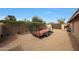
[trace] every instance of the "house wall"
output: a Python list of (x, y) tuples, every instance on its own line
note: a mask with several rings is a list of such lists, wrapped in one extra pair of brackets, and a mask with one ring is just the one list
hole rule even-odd
[(75, 37), (79, 40), (79, 16), (78, 18), (77, 16), (76, 21), (74, 21), (74, 33)]
[(72, 34), (79, 40), (79, 16), (78, 16), (75, 18), (74, 19), (70, 24)]
[(52, 28), (51, 24), (47, 24), (47, 28)]
[(62, 24), (61, 27), (62, 30), (66, 30), (67, 28), (64, 27), (68, 25), (66, 24)]
[(71, 32), (73, 32), (74, 31), (73, 26), (73, 22), (70, 23)]

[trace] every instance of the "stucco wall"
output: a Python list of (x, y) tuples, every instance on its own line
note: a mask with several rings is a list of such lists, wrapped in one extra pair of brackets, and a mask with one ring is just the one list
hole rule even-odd
[(70, 24), (71, 32), (73, 32), (73, 23), (71, 22)]
[(47, 24), (47, 28), (52, 28), (51, 24)]
[(2, 33), (2, 26), (0, 24), (0, 36)]
[(2, 27), (5, 25), (2, 23), (0, 23), (0, 36), (2, 33)]
[(6, 37), (12, 36), (18, 33), (19, 34), (25, 33), (29, 31), (26, 25), (22, 24), (20, 25), (8, 25), (2, 26), (1, 24), (0, 29), (0, 42), (1, 42), (6, 39), (8, 38)]
[(77, 18), (77, 19), (74, 23), (74, 33), (75, 37), (79, 40), (79, 19), (78, 21), (79, 18)]
[(72, 33), (79, 41), (79, 17), (77, 17), (74, 19), (75, 20), (71, 22), (70, 25), (72, 32)]

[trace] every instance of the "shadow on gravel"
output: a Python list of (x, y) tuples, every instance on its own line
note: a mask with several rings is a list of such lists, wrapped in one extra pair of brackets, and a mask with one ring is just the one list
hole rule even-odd
[(17, 46), (15, 47), (8, 50), (9, 51), (23, 51), (23, 50), (21, 46)]
[(10, 36), (6, 38), (5, 39), (4, 41), (0, 42), (0, 48), (14, 41), (14, 39), (15, 41), (17, 37), (16, 36), (15, 34), (14, 36)]
[(44, 35), (40, 37), (36, 36), (32, 34), (34, 37), (38, 37), (37, 38), (42, 40), (44, 38), (49, 37), (52, 33), (50, 35), (46, 36)]
[(69, 32), (68, 31), (68, 35), (72, 44), (72, 46), (74, 50), (75, 51), (79, 51), (79, 41)]

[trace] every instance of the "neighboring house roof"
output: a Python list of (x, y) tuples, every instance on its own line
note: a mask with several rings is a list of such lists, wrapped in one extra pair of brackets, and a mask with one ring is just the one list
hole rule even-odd
[(68, 22), (69, 23), (74, 20), (72, 19), (77, 16), (78, 14), (79, 16), (79, 9), (77, 9), (77, 11), (73, 14)]

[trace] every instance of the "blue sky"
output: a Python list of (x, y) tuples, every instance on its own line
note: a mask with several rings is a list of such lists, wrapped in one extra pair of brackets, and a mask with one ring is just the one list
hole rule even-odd
[(0, 19), (2, 19), (6, 16), (8, 15), (12, 15), (17, 16), (15, 17), (19, 20), (25, 19), (25, 18), (29, 20), (31, 20), (33, 16), (38, 16), (44, 20), (44, 21), (49, 22), (57, 22), (57, 19), (65, 18), (66, 23), (69, 19), (77, 9), (75, 8), (0, 8)]

